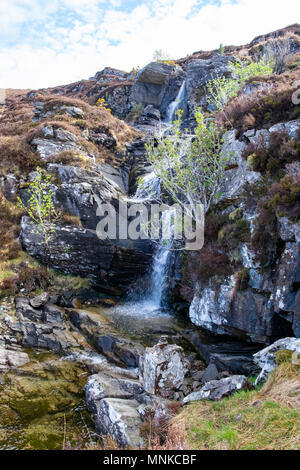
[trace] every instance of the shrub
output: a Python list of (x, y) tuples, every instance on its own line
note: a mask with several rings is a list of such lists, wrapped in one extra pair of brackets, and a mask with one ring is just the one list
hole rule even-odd
[(169, 53), (166, 51), (162, 49), (158, 49), (154, 51), (153, 55), (153, 59), (158, 62), (164, 62), (170, 60)]
[(12, 136), (8, 137), (0, 137), (0, 153), (1, 157), (0, 166), (0, 172), (4, 175), (8, 173), (13, 173), (16, 175), (25, 176), (34, 169), (37, 165), (41, 163), (39, 155), (33, 151), (28, 143), (27, 143), (25, 138), (17, 136)]
[(133, 102), (131, 106), (130, 112), (128, 114), (126, 118), (127, 121), (130, 122), (136, 122), (143, 112), (144, 111), (144, 107), (142, 103), (139, 103)]
[[(297, 72), (277, 76), (273, 74), (267, 82), (268, 86), (258, 90), (252, 94), (246, 95), (240, 92), (237, 97), (233, 98), (216, 116), (216, 120), (222, 125), (228, 127), (232, 127), (238, 130), (238, 137), (247, 130), (254, 127), (258, 129), (270, 126), (274, 124), (299, 118), (300, 114), (300, 107), (293, 105), (292, 96), (295, 91), (293, 85), (297, 79)], [(256, 79), (263, 83), (266, 79), (262, 77)], [(251, 80), (247, 82), (251, 84)]]
[(250, 276), (249, 275), (249, 269), (247, 268), (243, 268), (242, 270), (238, 272), (235, 276), (235, 278), (237, 282), (237, 287), (239, 290), (243, 290), (247, 288), (249, 283)]
[[(259, 140), (248, 145), (243, 153), (243, 157), (246, 159), (253, 170), (258, 171), (269, 176), (275, 176), (283, 172), (284, 165), (300, 160), (300, 145), (299, 140), (291, 139), (287, 133), (288, 132), (272, 132), (270, 135), (270, 139), (267, 145), (262, 135)], [(300, 127), (298, 133), (300, 138)]]
[(271, 210), (279, 216), (281, 217), (285, 216), (295, 221), (299, 220), (300, 216), (300, 171), (298, 174), (294, 175), (287, 174), (281, 179), (279, 183), (273, 183), (269, 190), (269, 198), (265, 203), (265, 207), (270, 210)]
[(262, 266), (268, 265), (272, 261), (272, 257), (273, 249), (276, 245), (278, 241), (278, 235), (276, 223), (276, 218), (273, 213), (265, 209), (263, 201), (260, 201), (257, 208), (258, 212), (258, 216), (254, 223), (255, 227), (250, 240), (250, 246), (256, 254), (256, 259), (260, 262)]
[(207, 85), (207, 90), (210, 95), (208, 102), (213, 103), (216, 109), (219, 110), (223, 108), (229, 101), (231, 99), (236, 96), (245, 83), (252, 77), (268, 75), (272, 73), (272, 68), (271, 64), (261, 59), (260, 61), (247, 64), (245, 61), (241, 61), (230, 64), (234, 78), (229, 79), (223, 76), (219, 76), (212, 80)]

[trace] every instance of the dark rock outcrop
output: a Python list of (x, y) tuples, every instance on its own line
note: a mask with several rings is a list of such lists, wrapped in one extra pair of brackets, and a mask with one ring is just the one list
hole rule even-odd
[(21, 231), (20, 240), (24, 249), (32, 256), (55, 269), (64, 273), (85, 277), (89, 277), (96, 286), (104, 292), (120, 295), (126, 291), (130, 283), (147, 272), (152, 258), (151, 251), (145, 252), (133, 249), (119, 247), (106, 240), (99, 240), (95, 231), (69, 226), (56, 226), (55, 237), (49, 242), (48, 252), (44, 247), (40, 234), (36, 233), (28, 217), (23, 217), (21, 227)]
[(230, 66), (230, 62), (235, 62), (235, 56), (223, 56), (216, 54), (211, 59), (203, 60), (191, 60), (187, 66), (186, 79), (187, 97), (190, 117), (193, 117), (194, 109), (200, 106), (206, 110), (214, 110), (208, 102), (208, 97), (207, 86), (208, 82), (219, 76), (223, 76), (229, 79), (232, 75), (232, 70)]
[(161, 106), (164, 96), (169, 79), (175, 68), (174, 66), (163, 63), (152, 62), (145, 67), (138, 73), (130, 94), (130, 103), (141, 103), (144, 105), (152, 105), (158, 108)]
[[(262, 247), (251, 244), (251, 237), (255, 230), (259, 210), (253, 194), (262, 181), (262, 174), (253, 170), (243, 155), (247, 142), (259, 142), (262, 137), (266, 149), (270, 144), (270, 137), (276, 133), (284, 132), (292, 139), (297, 139), (297, 134), (300, 124), (299, 119), (284, 123), (279, 123), (267, 129), (247, 131), (239, 141), (234, 130), (225, 134), (223, 150), (229, 161), (229, 169), (225, 171), (225, 178), (221, 189), (222, 193), (219, 202), (224, 208), (220, 214), (234, 218), (238, 212), (242, 221), (249, 226), (249, 241), (239, 242), (238, 251), (231, 252), (227, 249), (229, 263), (235, 264), (238, 258), (243, 265), (230, 275), (215, 276), (202, 280), (195, 286), (194, 295), (189, 312), (190, 318), (193, 323), (216, 334), (232, 336), (249, 341), (266, 344), (281, 337), (300, 334), (299, 321), (299, 295), (300, 263), (299, 222), (292, 222), (276, 213), (276, 222), (273, 230), (274, 234), (265, 243), (263, 249), (264, 259), (258, 254)], [(240, 289), (238, 279), (241, 268), (249, 275), (247, 285)], [(220, 231), (218, 237), (223, 237)]]

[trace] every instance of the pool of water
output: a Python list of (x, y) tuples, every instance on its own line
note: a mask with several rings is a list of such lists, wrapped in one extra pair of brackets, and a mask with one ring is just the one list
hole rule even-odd
[(140, 301), (134, 302), (132, 301), (118, 304), (112, 307), (94, 307), (90, 309), (93, 313), (97, 313), (111, 322), (116, 330), (125, 335), (146, 345), (153, 345), (158, 339), (162, 335), (174, 336), (179, 335), (185, 330), (188, 324), (187, 320), (175, 314), (172, 310), (163, 308), (150, 301)]

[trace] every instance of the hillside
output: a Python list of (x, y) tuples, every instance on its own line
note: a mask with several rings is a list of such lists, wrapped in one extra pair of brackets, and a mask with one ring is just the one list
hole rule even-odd
[[(182, 59), (156, 61), (130, 73), (107, 67), (88, 80), (41, 90), (7, 90), (5, 105), (0, 105), (0, 416), (0, 448), (35, 449), (87, 448), (218, 449), (299, 449), (299, 365), (290, 351), (300, 354), (300, 26), (295, 25), (258, 37), (245, 46), (226, 46), (214, 51), (199, 51)], [(205, 238), (202, 250), (179, 252), (161, 240), (99, 237), (97, 228), (102, 216), (96, 211), (101, 204), (111, 205), (119, 217), (120, 201), (130, 207), (159, 200), (170, 204), (170, 198), (147, 157), (146, 143), (159, 147), (158, 130), (168, 139), (178, 109), (182, 109), (181, 137), (196, 141), (199, 108), (207, 130), (213, 122), (221, 132), (223, 154), (226, 158), (218, 198), (213, 198), (205, 219)], [(48, 205), (41, 224), (39, 208), (32, 205), (33, 189)], [(197, 161), (189, 170), (193, 179)], [(45, 243), (47, 225), (51, 228)], [(125, 221), (135, 218), (130, 212)]]

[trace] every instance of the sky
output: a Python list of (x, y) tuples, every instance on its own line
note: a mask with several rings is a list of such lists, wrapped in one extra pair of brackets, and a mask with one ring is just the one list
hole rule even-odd
[(115, 67), (126, 71), (138, 66), (142, 67), (151, 61), (155, 50), (160, 49), (166, 50), (171, 58), (180, 58), (199, 50), (211, 50), (219, 47), (220, 43), (227, 45), (239, 45), (249, 43), (254, 37), (300, 21), (300, 0), (100, 0), (0, 0), (0, 88), (27, 88), (34, 89), (71, 83), (83, 79), (87, 79), (107, 66)]

